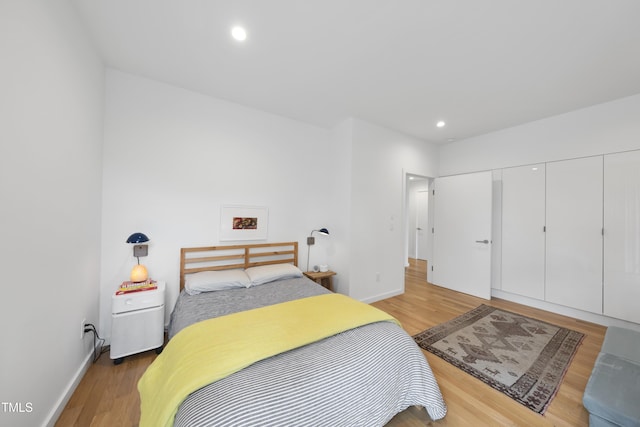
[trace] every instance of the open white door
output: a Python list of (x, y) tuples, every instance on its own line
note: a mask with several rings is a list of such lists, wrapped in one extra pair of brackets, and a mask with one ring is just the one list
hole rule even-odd
[(427, 232), (429, 231), (428, 212), (428, 190), (418, 191), (416, 199), (416, 258), (422, 260), (428, 260), (428, 255)]
[(487, 299), (491, 298), (491, 234), (492, 212), (492, 172), (475, 173), (435, 179), (434, 214), (434, 249), (432, 267), (431, 282), (439, 286)]

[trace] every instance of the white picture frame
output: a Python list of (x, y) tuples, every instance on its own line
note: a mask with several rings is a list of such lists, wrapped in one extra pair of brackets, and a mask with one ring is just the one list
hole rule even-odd
[(266, 240), (268, 229), (268, 208), (259, 206), (225, 205), (221, 206), (220, 225), (220, 232), (219, 241), (225, 241), (254, 240)]

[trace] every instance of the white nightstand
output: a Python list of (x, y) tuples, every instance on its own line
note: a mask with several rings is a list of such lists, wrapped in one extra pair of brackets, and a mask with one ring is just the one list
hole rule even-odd
[(116, 364), (120, 364), (126, 356), (153, 349), (159, 354), (162, 350), (164, 342), (164, 320), (165, 282), (158, 281), (156, 289), (117, 295), (112, 296), (112, 325), (110, 351), (110, 357)]

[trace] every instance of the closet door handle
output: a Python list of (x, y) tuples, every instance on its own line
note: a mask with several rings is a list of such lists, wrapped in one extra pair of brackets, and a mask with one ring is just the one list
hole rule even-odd
[(487, 244), (489, 243), (489, 240), (485, 239), (486, 240), (476, 240), (476, 243), (480, 243)]

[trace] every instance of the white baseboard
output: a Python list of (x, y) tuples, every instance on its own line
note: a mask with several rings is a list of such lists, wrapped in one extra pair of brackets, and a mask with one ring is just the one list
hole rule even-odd
[(503, 299), (543, 310), (566, 316), (605, 326), (616, 326), (633, 330), (640, 331), (640, 324), (636, 324), (631, 322), (613, 318), (603, 315), (584, 311), (564, 306), (519, 295), (492, 288), (491, 293), (492, 297)]
[(404, 293), (404, 289), (398, 289), (393, 291), (380, 294), (361, 300), (361, 301), (366, 303), (368, 304), (399, 295), (403, 294)]
[(42, 426), (53, 427), (63, 411), (78, 385), (91, 365), (93, 358), (93, 352), (90, 352), (85, 358), (83, 362), (61, 395), (44, 422)]

